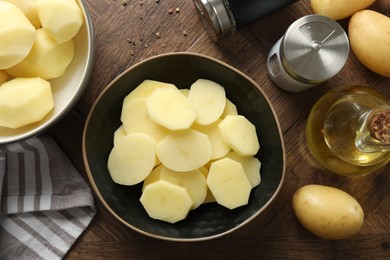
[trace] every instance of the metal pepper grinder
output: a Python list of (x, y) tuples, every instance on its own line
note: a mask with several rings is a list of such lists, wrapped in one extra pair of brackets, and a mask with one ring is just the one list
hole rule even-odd
[(231, 34), (243, 27), (255, 21), (264, 16), (292, 3), (298, 0), (193, 0), (195, 6), (201, 18), (206, 30), (214, 41), (218, 41), (222, 36)]
[(267, 62), (267, 70), (273, 82), (278, 86), (286, 91), (297, 92), (306, 90), (329, 79), (337, 74), (344, 66), (349, 54), (349, 41), (347, 35), (341, 26), (335, 21), (327, 17), (319, 15), (309, 15), (301, 18), (294, 22), (287, 30), (284, 36), (273, 46), (268, 55)]

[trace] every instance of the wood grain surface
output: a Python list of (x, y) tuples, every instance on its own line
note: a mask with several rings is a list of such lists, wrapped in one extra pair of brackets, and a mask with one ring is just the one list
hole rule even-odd
[[(330, 80), (305, 92), (291, 93), (281, 90), (272, 83), (266, 71), (266, 58), (271, 47), (285, 32), (288, 26), (298, 18), (312, 13), (309, 0), (302, 0), (265, 17), (216, 43), (206, 34), (191, 0), (128, 0), (125, 6), (121, 0), (87, 0), (94, 28), (95, 40), (95, 56), (93, 72), (86, 91), (72, 111), (60, 122), (49, 131), (87, 180), (82, 158), (81, 147), (83, 129), (88, 112), (100, 92), (117, 76), (127, 68), (146, 58), (159, 54), (179, 51), (201, 53), (224, 61), (250, 76), (264, 90), (274, 107), (281, 123), (287, 156), (285, 181), (281, 192), (272, 205), (253, 221), (232, 234), (215, 240), (193, 243), (178, 243), (157, 240), (143, 236), (126, 227), (109, 214), (96, 198), (98, 213), (88, 228), (67, 254), (66, 259), (265, 259), (273, 258), (284, 259), (377, 259), (390, 258), (390, 172), (389, 167), (380, 173), (366, 177), (350, 178), (328, 173), (318, 167), (310, 153), (305, 141), (305, 126), (309, 110), (322, 95), (331, 89), (349, 85), (365, 85), (374, 87), (390, 98), (390, 78), (383, 78), (365, 68), (351, 53), (346, 65), (339, 74)], [(291, 199), (294, 192), (303, 185), (311, 183), (323, 184), (340, 188), (350, 193), (361, 203), (365, 213), (364, 224), (356, 236), (340, 241), (328, 241), (314, 237), (299, 224), (292, 211)], [(371, 8), (390, 16), (390, 0), (377, 0)], [(339, 22), (347, 30), (348, 19)]]

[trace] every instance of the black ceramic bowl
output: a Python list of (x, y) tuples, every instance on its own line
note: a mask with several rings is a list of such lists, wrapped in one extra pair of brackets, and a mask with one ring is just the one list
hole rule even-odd
[[(89, 179), (97, 196), (108, 210), (120, 221), (129, 227), (145, 235), (161, 239), (176, 241), (194, 241), (205, 240), (219, 237), (238, 229), (256, 217), (269, 206), (279, 191), (283, 182), (285, 171), (285, 157), (284, 144), (278, 120), (269, 101), (259, 86), (252, 80), (234, 68), (213, 58), (193, 53), (170, 53), (147, 59), (130, 68), (117, 77), (99, 96), (93, 106), (88, 116), (83, 136), (83, 156)], [(262, 180), (259, 186), (252, 189), (248, 205), (232, 210), (227, 209), (215, 203), (205, 204), (196, 209), (191, 211), (186, 219), (173, 224), (151, 219), (147, 214), (139, 201), (141, 193), (142, 184), (134, 186), (122, 186), (113, 182), (107, 168), (107, 162), (108, 156), (113, 146), (113, 133), (121, 124), (120, 118), (123, 98), (145, 79), (156, 80), (175, 84), (179, 88), (189, 88), (193, 82), (200, 78), (204, 78), (215, 81), (225, 87), (226, 95), (237, 107), (239, 113), (245, 116), (255, 125), (261, 148), (257, 155), (262, 164), (261, 169)]]

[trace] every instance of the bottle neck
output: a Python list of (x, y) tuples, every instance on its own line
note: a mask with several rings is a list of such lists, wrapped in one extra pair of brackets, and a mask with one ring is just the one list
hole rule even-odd
[(360, 151), (367, 152), (390, 151), (390, 106), (378, 106), (367, 112), (362, 115), (359, 121), (360, 125), (358, 129), (357, 134), (355, 141), (355, 144)]

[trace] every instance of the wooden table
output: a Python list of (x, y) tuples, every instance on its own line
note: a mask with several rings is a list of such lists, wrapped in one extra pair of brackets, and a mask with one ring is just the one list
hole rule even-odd
[[(266, 69), (266, 57), (271, 47), (285, 32), (288, 26), (297, 19), (305, 15), (311, 14), (310, 1), (302, 0), (244, 28), (234, 35), (225, 38), (217, 43), (213, 42), (204, 29), (191, 0), (128, 0), (128, 5), (123, 5), (121, 0), (87, 0), (94, 27), (95, 39), (95, 60), (93, 72), (86, 91), (74, 109), (59, 123), (49, 131), (82, 174), (86, 177), (81, 150), (82, 132), (88, 112), (99, 93), (117, 76), (127, 68), (146, 58), (163, 53), (181, 51), (201, 53), (221, 60), (244, 72), (260, 85), (271, 101), (279, 118), (284, 137), (287, 157), (286, 179), (281, 192), (272, 205), (262, 214), (253, 221), (232, 234), (215, 240), (195, 243), (178, 243), (157, 240), (143, 236), (126, 227), (109, 214), (100, 202), (96, 200), (98, 212), (91, 224), (67, 254), (66, 259), (124, 258), (129, 259), (181, 258), (204, 259), (298, 258), (347, 258), (351, 259), (360, 256), (364, 258), (390, 258), (390, 170), (367, 177), (349, 178), (328, 173), (318, 168), (305, 143), (305, 125), (309, 111), (318, 98), (331, 89), (347, 85), (367, 85), (377, 88), (390, 98), (390, 78), (383, 78), (363, 67), (351, 53), (343, 70), (334, 78), (306, 92), (296, 93), (285, 92), (274, 85), (268, 76)], [(365, 213), (365, 222), (356, 236), (340, 241), (328, 241), (317, 238), (309, 233), (299, 224), (292, 211), (291, 199), (294, 192), (300, 187), (311, 182), (338, 187), (352, 194), (361, 204)], [(390, 14), (390, 1), (379, 0), (371, 7), (388, 15)], [(339, 22), (347, 29), (348, 20)]]

